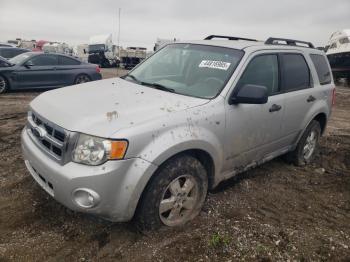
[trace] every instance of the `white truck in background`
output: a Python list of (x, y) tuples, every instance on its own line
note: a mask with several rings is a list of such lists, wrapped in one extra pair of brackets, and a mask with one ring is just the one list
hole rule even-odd
[(36, 48), (36, 40), (26, 40), (19, 38), (14, 39), (16, 40), (8, 40), (7, 42), (10, 44), (14, 45), (19, 48), (22, 48), (32, 50)]
[(88, 62), (88, 44), (80, 44), (76, 46), (74, 46), (73, 51), (73, 55), (77, 57), (81, 60), (85, 62)]
[(157, 38), (156, 42), (154, 46), (153, 51), (155, 52), (164, 46), (168, 44), (173, 43), (181, 40), (175, 38), (173, 39), (167, 39)]
[(147, 57), (147, 48), (141, 47), (128, 47), (125, 49), (121, 49), (120, 52), (120, 65), (126, 69), (130, 69), (134, 67)]
[(72, 54), (72, 49), (67, 45), (69, 44), (64, 43), (54, 42), (44, 43), (42, 50), (45, 52), (54, 53), (56, 53), (70, 55)]
[(88, 50), (88, 62), (90, 63), (97, 64), (101, 67), (114, 67), (119, 65), (119, 59), (118, 55), (119, 51), (117, 46), (113, 44), (112, 39), (112, 34), (107, 34), (109, 35), (100, 35), (92, 36), (89, 41)]

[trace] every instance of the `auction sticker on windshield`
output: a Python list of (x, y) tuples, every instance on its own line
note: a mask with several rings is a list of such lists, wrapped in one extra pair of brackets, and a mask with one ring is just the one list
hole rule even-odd
[(220, 61), (204, 60), (203, 59), (199, 65), (199, 67), (213, 68), (214, 69), (227, 70), (231, 64), (231, 63)]

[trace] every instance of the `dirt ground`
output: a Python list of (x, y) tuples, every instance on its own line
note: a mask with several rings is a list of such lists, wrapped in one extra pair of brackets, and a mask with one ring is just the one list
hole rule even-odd
[[(92, 217), (70, 211), (55, 201), (37, 185), (26, 170), (21, 156), (20, 143), (20, 133), (25, 123), (28, 104), (40, 92), (14, 92), (0, 96), (0, 261), (234, 261), (238, 260), (253, 261), (350, 261), (350, 88), (337, 88), (337, 104), (315, 161), (307, 167), (297, 167), (287, 164), (281, 159), (276, 159), (226, 182), (214, 191), (209, 193), (202, 212), (192, 223), (177, 229), (165, 229), (155, 232), (141, 233), (136, 230), (132, 223), (111, 223)], [(115, 69), (103, 70), (104, 77), (110, 77), (116, 75)]]

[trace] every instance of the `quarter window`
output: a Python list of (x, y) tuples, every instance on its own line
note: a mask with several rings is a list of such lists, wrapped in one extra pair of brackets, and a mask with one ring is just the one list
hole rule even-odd
[(313, 63), (316, 69), (319, 80), (321, 85), (323, 85), (331, 83), (331, 72), (330, 72), (328, 64), (325, 57), (322, 55), (311, 54), (310, 56)]
[(302, 54), (281, 54), (282, 62), (282, 89), (285, 91), (289, 91), (296, 90), (305, 89), (310, 87), (310, 71), (308, 66)]
[(59, 64), (62, 65), (77, 65), (81, 64), (79, 60), (78, 62), (78, 60), (63, 56), (59, 56)]
[(238, 83), (238, 87), (242, 87), (244, 85), (248, 84), (266, 86), (269, 95), (277, 93), (279, 90), (278, 78), (279, 80), (278, 71), (278, 59), (276, 54), (272, 54), (270, 55), (261, 55), (256, 57), (251, 60), (240, 79)]

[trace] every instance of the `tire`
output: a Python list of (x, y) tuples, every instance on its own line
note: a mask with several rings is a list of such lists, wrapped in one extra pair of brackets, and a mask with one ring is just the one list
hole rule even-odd
[(88, 75), (84, 74), (82, 74), (78, 75), (75, 79), (74, 84), (80, 84), (84, 83), (92, 81), (91, 80), (91, 79)]
[(148, 230), (160, 228), (163, 225), (172, 227), (183, 225), (198, 215), (206, 198), (208, 187), (208, 183), (207, 172), (201, 163), (194, 157), (187, 155), (181, 155), (170, 159), (164, 164), (160, 168), (151, 179), (144, 191), (135, 215), (135, 220), (137, 227), (141, 230)]
[(10, 87), (8, 82), (6, 78), (0, 75), (0, 94), (5, 93), (9, 90), (9, 86)]
[(308, 126), (305, 130), (299, 141), (295, 150), (290, 152), (286, 155), (286, 159), (290, 162), (291, 162), (298, 166), (303, 166), (311, 162), (313, 159), (317, 151), (318, 145), (318, 141), (321, 135), (321, 130), (319, 122), (315, 120), (313, 120)]

